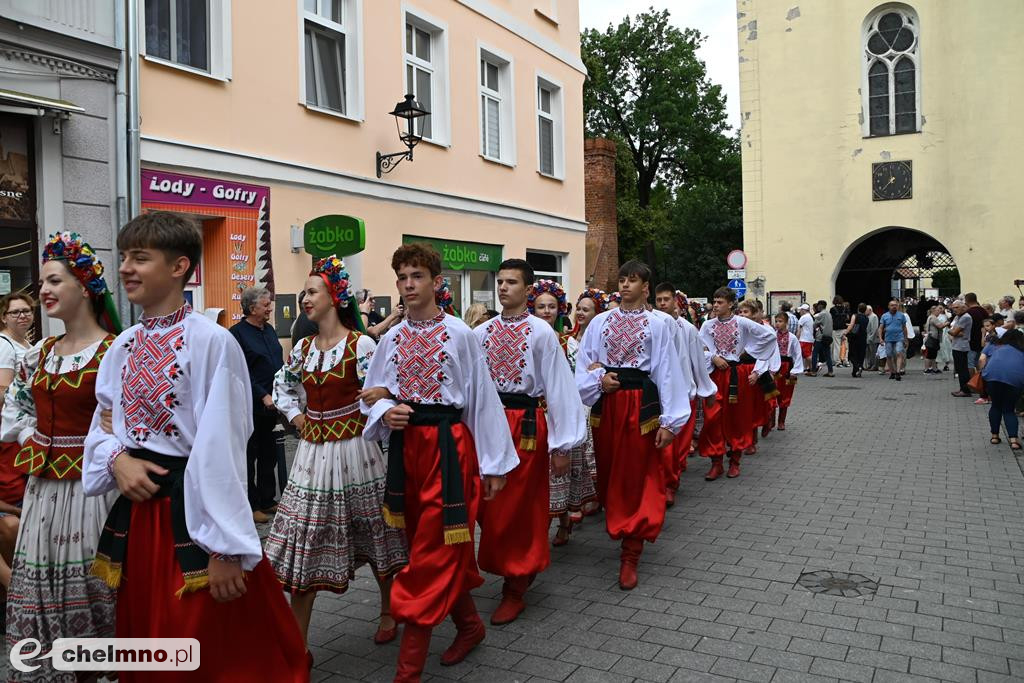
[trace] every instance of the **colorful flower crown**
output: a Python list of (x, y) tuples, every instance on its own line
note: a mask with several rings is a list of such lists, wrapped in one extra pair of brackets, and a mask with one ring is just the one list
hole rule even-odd
[(622, 298), (620, 292), (615, 291), (608, 294), (609, 300), (609, 304), (614, 303), (618, 305), (621, 305)]
[(527, 309), (531, 314), (535, 314), (535, 302), (537, 297), (543, 294), (550, 294), (555, 298), (558, 304), (558, 317), (566, 316), (568, 309), (568, 304), (566, 294), (561, 285), (552, 280), (542, 279), (535, 282), (530, 288), (527, 298)]
[(675, 298), (677, 306), (681, 312), (688, 307), (688, 299), (685, 293), (680, 290), (675, 290)]
[(311, 276), (318, 275), (324, 280), (336, 308), (345, 308), (349, 305), (350, 299), (349, 289), (350, 285), (349, 276), (343, 261), (335, 255), (318, 260), (310, 272)]
[(435, 303), (446, 313), (453, 316), (457, 315), (453, 303), (453, 297), (449, 278), (443, 278), (441, 286), (435, 291)]
[(607, 310), (610, 299), (608, 294), (602, 290), (595, 288), (588, 288), (577, 298), (577, 305), (585, 298), (589, 298), (594, 302), (597, 313), (601, 313)]
[(70, 232), (60, 232), (51, 236), (49, 241), (42, 250), (42, 262), (59, 260), (66, 262), (70, 270), (86, 289), (94, 296), (99, 297), (109, 292), (107, 285), (103, 277), (104, 267), (90, 246), (84, 241), (78, 233)]

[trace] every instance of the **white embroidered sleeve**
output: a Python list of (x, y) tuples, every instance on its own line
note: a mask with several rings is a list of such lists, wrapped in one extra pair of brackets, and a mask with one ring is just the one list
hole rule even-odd
[(548, 441), (549, 453), (566, 452), (586, 441), (586, 426), (583, 407), (575, 382), (574, 377), (558, 339), (553, 331), (543, 330), (542, 334), (537, 335), (534, 342), (535, 367), (539, 369), (547, 405)]
[(601, 384), (605, 371), (602, 366), (588, 371), (590, 365), (600, 360), (601, 331), (607, 318), (607, 313), (602, 313), (591, 322), (585, 332), (576, 357), (575, 379), (578, 391), (584, 404), (588, 406), (593, 406), (601, 396), (602, 391)]
[(286, 418), (289, 423), (297, 416), (304, 412), (306, 401), (305, 391), (301, 382), (302, 365), (305, 359), (307, 345), (313, 342), (309, 339), (303, 339), (292, 349), (287, 363), (278, 370), (274, 378), (273, 398), (275, 406)]
[(118, 343), (122, 338), (118, 337), (101, 360), (97, 374), (95, 392), (97, 404), (85, 443), (82, 473), (82, 482), (85, 493), (90, 496), (101, 495), (118, 488), (112, 470), (113, 460), (125, 450), (125, 446), (115, 434), (108, 433), (100, 427), (102, 410), (112, 410), (116, 415), (115, 404), (120, 402), (121, 381), (120, 373), (124, 360), (123, 345)]
[(652, 317), (650, 325), (651, 335), (651, 377), (657, 386), (661, 405), (660, 425), (675, 434), (689, 421), (690, 411), (688, 392), (688, 385), (684, 380), (675, 342), (669, 324), (659, 319)]
[[(399, 396), (396, 378), (390, 376), (390, 365), (389, 358), (394, 352), (394, 340), (397, 327), (391, 329), (381, 340), (369, 362), (363, 384), (364, 388), (377, 387), (386, 387), (392, 395)], [(370, 441), (387, 441), (390, 436), (390, 429), (383, 423), (383, 415), (398, 404), (395, 400), (385, 398), (377, 401), (373, 406), (368, 406), (364, 401), (360, 403), (361, 412), (367, 416), (367, 423), (363, 432), (363, 439)]]
[(358, 340), (356, 350), (356, 369), (357, 377), (360, 381), (364, 381), (368, 373), (369, 366), (376, 351), (377, 345), (370, 336), (363, 334)]
[(449, 332), (453, 338), (452, 343), (465, 378), (462, 389), (464, 399), (463, 420), (473, 435), (482, 476), (503, 475), (515, 468), (519, 462), (503, 407), (491, 377), (479, 342), (468, 326), (464, 330), (449, 325)]

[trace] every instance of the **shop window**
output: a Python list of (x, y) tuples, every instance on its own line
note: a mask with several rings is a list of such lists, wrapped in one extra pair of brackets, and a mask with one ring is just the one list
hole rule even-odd
[(489, 49), (480, 48), (480, 87), (481, 155), (489, 160), (507, 164), (514, 164), (514, 128), (512, 90), (512, 58), (504, 57)]
[(566, 259), (565, 254), (543, 251), (527, 250), (525, 259), (534, 270), (537, 279), (548, 279), (556, 281), (566, 288), (568, 282), (564, 267)]
[(302, 0), (303, 57), (301, 61), (302, 69), (302, 100), (308, 108), (357, 119), (361, 117), (361, 95), (360, 44), (361, 6), (358, 0)]
[(230, 0), (145, 0), (144, 10), (145, 44), (145, 54), (147, 58), (164, 62), (190, 70), (226, 79), (230, 77), (231, 46), (230, 33)]
[(555, 178), (562, 178), (564, 174), (564, 148), (563, 141), (564, 135), (561, 87), (550, 80), (539, 76), (537, 82), (538, 163), (538, 170), (541, 174)]
[(414, 94), (417, 101), (432, 114), (417, 120), (418, 133), (428, 141), (444, 144), (448, 143), (447, 41), (445, 27), (435, 20), (429, 20), (419, 13), (406, 12), (404, 61), (405, 67), (405, 92)]

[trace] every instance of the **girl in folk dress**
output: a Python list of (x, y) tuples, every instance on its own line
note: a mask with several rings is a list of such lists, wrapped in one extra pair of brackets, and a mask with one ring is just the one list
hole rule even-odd
[[(41, 302), (49, 317), (62, 320), (67, 333), (44, 340), (27, 354), (6, 399), (16, 405), (21, 417), (11, 430), (22, 445), (14, 463), (29, 475), (7, 604), (7, 646), (32, 637), (42, 643), (42, 653), (48, 652), (56, 638), (114, 636), (115, 592), (101, 579), (90, 574), (100, 533), (117, 492), (86, 498), (81, 481), (84, 444), (96, 408), (95, 387), (97, 370), (119, 327), (101, 265), (92, 250), (74, 232), (55, 235), (43, 250), (40, 289)], [(10, 672), (12, 681), (76, 681), (76, 673), (55, 671), (49, 662), (30, 673)]]
[(381, 511), (385, 490), (386, 461), (377, 443), (360, 439), (366, 420), (359, 407), (362, 382), (376, 346), (370, 337), (357, 331), (354, 302), (350, 299), (348, 275), (341, 260), (331, 257), (317, 262), (306, 283), (303, 309), (308, 318), (319, 326), (319, 334), (301, 340), (275, 378), (274, 401), (278, 408), (299, 431), (301, 438), (288, 482), (270, 532), (266, 552), (285, 590), (291, 594), (291, 606), (305, 638), (317, 591), (345, 592), (359, 565), (370, 564), (381, 589), (381, 621), (374, 639), (379, 645), (395, 639), (397, 626), (390, 615), (391, 576), (408, 562), (403, 532), (385, 525)]

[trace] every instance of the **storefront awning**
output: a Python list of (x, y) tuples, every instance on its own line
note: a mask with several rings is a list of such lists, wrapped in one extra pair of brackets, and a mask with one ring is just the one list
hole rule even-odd
[(49, 98), (41, 96), (4, 89), (0, 89), (0, 110), (39, 116), (59, 114), (67, 115), (73, 113), (84, 113), (85, 109), (69, 101)]

